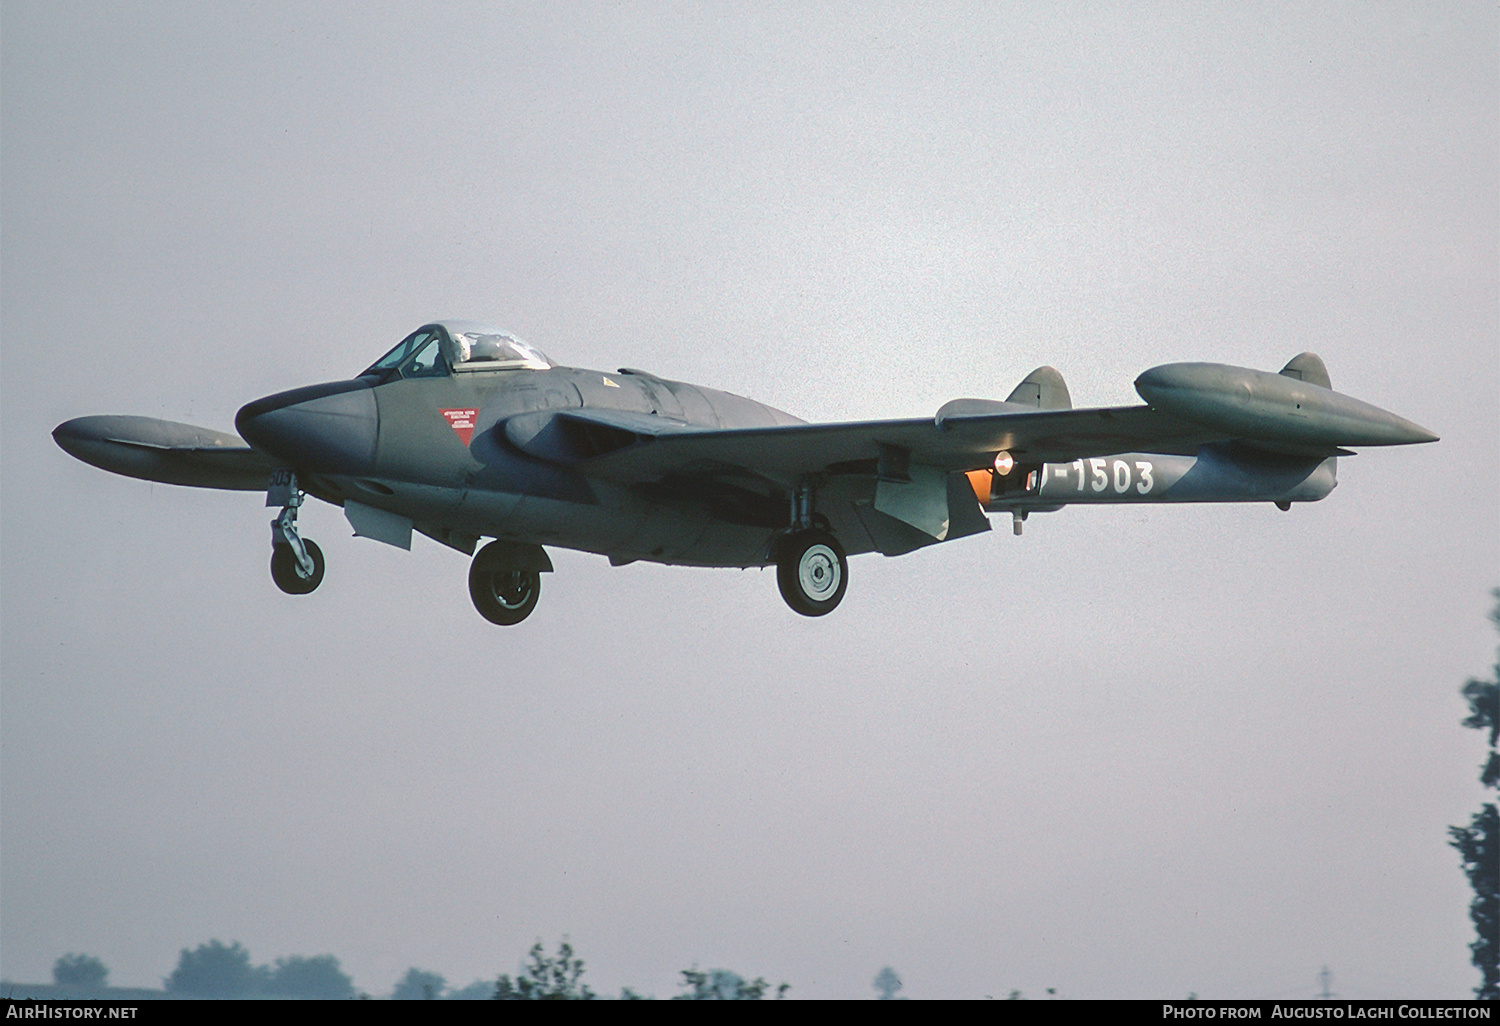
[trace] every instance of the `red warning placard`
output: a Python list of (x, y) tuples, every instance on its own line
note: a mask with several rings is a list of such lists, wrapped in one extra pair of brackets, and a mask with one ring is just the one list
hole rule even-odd
[(465, 446), (469, 444), (473, 434), (477, 409), (473, 408), (464, 408), (462, 409), (440, 409), (441, 413), (447, 420)]

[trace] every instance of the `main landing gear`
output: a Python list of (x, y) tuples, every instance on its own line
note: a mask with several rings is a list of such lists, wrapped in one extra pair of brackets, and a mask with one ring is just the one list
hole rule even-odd
[(783, 598), (794, 611), (805, 616), (820, 616), (831, 612), (841, 601), (847, 587), (848, 576), (846, 555), (836, 538), (826, 529), (827, 520), (814, 514), (814, 487), (811, 479), (802, 481), (791, 497), (791, 530), (779, 540), (774, 551), (778, 583)]
[(271, 522), (272, 540), (271, 577), (278, 587), (287, 594), (300, 595), (311, 593), (318, 587), (324, 576), (325, 560), (319, 547), (313, 541), (301, 538), (296, 526), (297, 511), (304, 499), (304, 494), (297, 486), (295, 475), (291, 470), (280, 469), (272, 473), (267, 495), (267, 506), (283, 506), (280, 515)]
[(847, 587), (848, 573), (845, 553), (835, 537), (826, 531), (812, 529), (791, 533), (781, 541), (777, 555), (777, 580), (783, 598), (794, 611), (806, 616), (820, 616), (831, 612), (841, 602)]
[(486, 620), (499, 625), (514, 625), (525, 619), (533, 610), (538, 602), (540, 590), (540, 573), (553, 570), (549, 557), (540, 546), (495, 540), (483, 548), (474, 558), (469, 575), (470, 594), (476, 609)]

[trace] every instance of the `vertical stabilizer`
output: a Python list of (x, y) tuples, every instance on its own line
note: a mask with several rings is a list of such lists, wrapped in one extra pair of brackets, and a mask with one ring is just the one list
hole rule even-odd
[(1072, 409), (1071, 398), (1062, 375), (1051, 366), (1042, 366), (1029, 373), (1007, 398), (1008, 403), (1035, 407), (1042, 410)]
[(1325, 364), (1315, 353), (1304, 352), (1290, 360), (1279, 373), (1284, 376), (1301, 380), (1331, 390), (1330, 379)]

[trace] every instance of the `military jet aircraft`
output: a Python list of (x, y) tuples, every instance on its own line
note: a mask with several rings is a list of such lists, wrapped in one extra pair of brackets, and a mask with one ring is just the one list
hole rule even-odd
[(468, 321), (424, 324), (357, 376), (256, 399), (234, 419), (241, 436), (133, 415), (71, 419), (54, 430), (56, 443), (78, 459), (119, 474), (163, 483), (263, 492), (273, 509), (271, 577), (287, 594), (310, 594), (325, 576), (324, 555), (296, 526), (305, 494), (342, 507), (355, 534), (409, 549), (414, 530), (471, 556), (469, 588), (478, 613), (495, 624), (518, 624), (535, 608), (551, 545), (606, 555), (615, 566), (635, 561), (714, 567), (776, 567), (780, 592), (791, 609), (808, 616), (826, 615), (840, 603), (848, 582), (847, 555), (876, 551), (889, 557), (990, 529), (987, 513), (1010, 513), (1017, 535), (1028, 515), (1076, 503), (1269, 502), (1281, 508), (1326, 497), (1335, 485), (1337, 458), (1350, 448), (1436, 441), (1436, 435), (1393, 414), (1332, 390), (1323, 361), (1303, 352), (1276, 374), (1210, 363), (1175, 363), (1148, 369), (1134, 383), (1146, 405), (1074, 410), (1062, 375), (1045, 365), (1026, 376), (1005, 401), (956, 398), (925, 419), (813, 424), (737, 395), (624, 368), (612, 373), (561, 367), (511, 333)]

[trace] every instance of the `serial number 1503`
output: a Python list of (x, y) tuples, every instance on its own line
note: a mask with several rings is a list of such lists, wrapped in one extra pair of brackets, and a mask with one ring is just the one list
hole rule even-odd
[(1045, 487), (1050, 479), (1059, 482), (1076, 482), (1073, 492), (1092, 491), (1100, 494), (1111, 488), (1118, 494), (1124, 494), (1133, 488), (1141, 495), (1149, 494), (1156, 485), (1152, 461), (1097, 458), (1075, 460), (1070, 464), (1044, 464), (1040, 486)]

